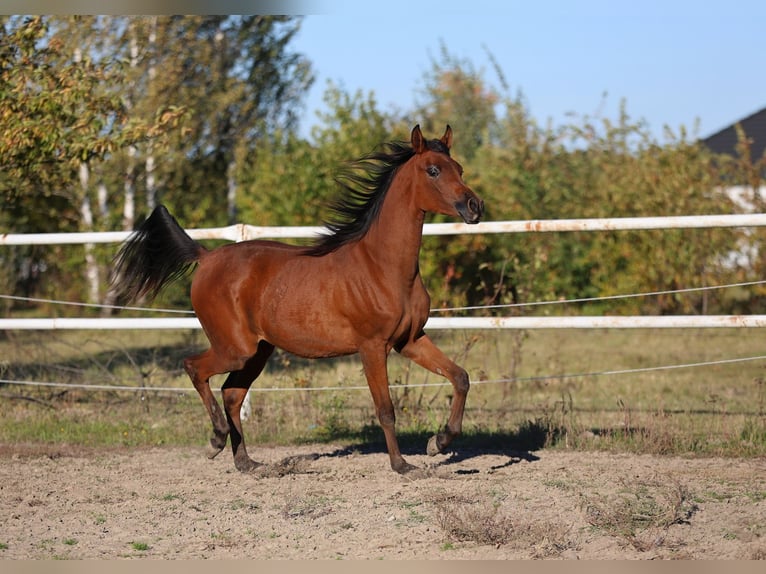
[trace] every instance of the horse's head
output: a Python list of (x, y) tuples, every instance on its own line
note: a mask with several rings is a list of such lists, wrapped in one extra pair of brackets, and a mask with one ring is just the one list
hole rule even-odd
[(460, 216), (465, 223), (474, 224), (478, 223), (483, 215), (484, 203), (462, 180), (463, 167), (450, 157), (449, 153), (452, 143), (452, 128), (448, 125), (442, 139), (427, 141), (423, 136), (420, 128), (417, 124), (411, 132), (411, 145), (415, 154), (409, 163), (414, 170), (413, 180), (420, 208), (425, 211), (453, 216)]

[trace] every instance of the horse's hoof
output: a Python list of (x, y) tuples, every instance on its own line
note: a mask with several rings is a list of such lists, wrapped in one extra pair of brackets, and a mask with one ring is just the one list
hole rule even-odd
[(243, 461), (235, 461), (235, 466), (237, 470), (243, 473), (251, 473), (256, 471), (264, 465), (253, 460), (249, 458)]
[(438, 435), (433, 435), (429, 440), (427, 446), (427, 454), (430, 456), (434, 456), (442, 452), (442, 450), (438, 442)]
[(211, 460), (215, 458), (218, 454), (224, 450), (224, 447), (219, 447), (213, 444), (212, 439), (210, 444), (209, 444), (206, 450), (206, 454), (207, 458), (211, 459)]
[(427, 475), (427, 471), (411, 464), (402, 459), (398, 464), (392, 466), (393, 470), (404, 477), (411, 479), (425, 478)]

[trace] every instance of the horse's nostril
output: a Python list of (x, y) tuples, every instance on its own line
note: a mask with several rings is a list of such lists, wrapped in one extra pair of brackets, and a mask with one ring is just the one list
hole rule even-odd
[(484, 206), (482, 201), (474, 197), (470, 197), (467, 203), (469, 209), (473, 212), (479, 214), (483, 213), (483, 208)]

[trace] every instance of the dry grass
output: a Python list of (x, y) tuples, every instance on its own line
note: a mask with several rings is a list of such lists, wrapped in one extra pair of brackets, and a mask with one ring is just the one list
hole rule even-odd
[(662, 546), (665, 542), (668, 529), (673, 525), (687, 523), (697, 509), (691, 494), (684, 485), (669, 477), (644, 481), (622, 481), (620, 490), (615, 494), (604, 498), (584, 497), (582, 505), (588, 523), (594, 527), (625, 539), (637, 550), (646, 551)]
[(435, 509), (436, 522), (452, 542), (469, 542), (481, 545), (506, 546), (521, 549), (532, 549), (536, 558), (545, 558), (559, 556), (563, 551), (576, 547), (575, 542), (569, 537), (569, 529), (565, 525), (541, 521), (533, 521), (518, 517), (513, 517), (496, 502), (492, 501), (471, 499), (452, 495), (445, 495), (430, 501)]

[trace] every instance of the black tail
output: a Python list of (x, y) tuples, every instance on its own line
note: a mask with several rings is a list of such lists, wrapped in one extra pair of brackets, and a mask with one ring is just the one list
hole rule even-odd
[(113, 263), (112, 286), (121, 301), (128, 303), (144, 296), (154, 298), (166, 284), (186, 274), (198, 259), (205, 248), (190, 237), (163, 205), (159, 205), (125, 242), (116, 256)]

